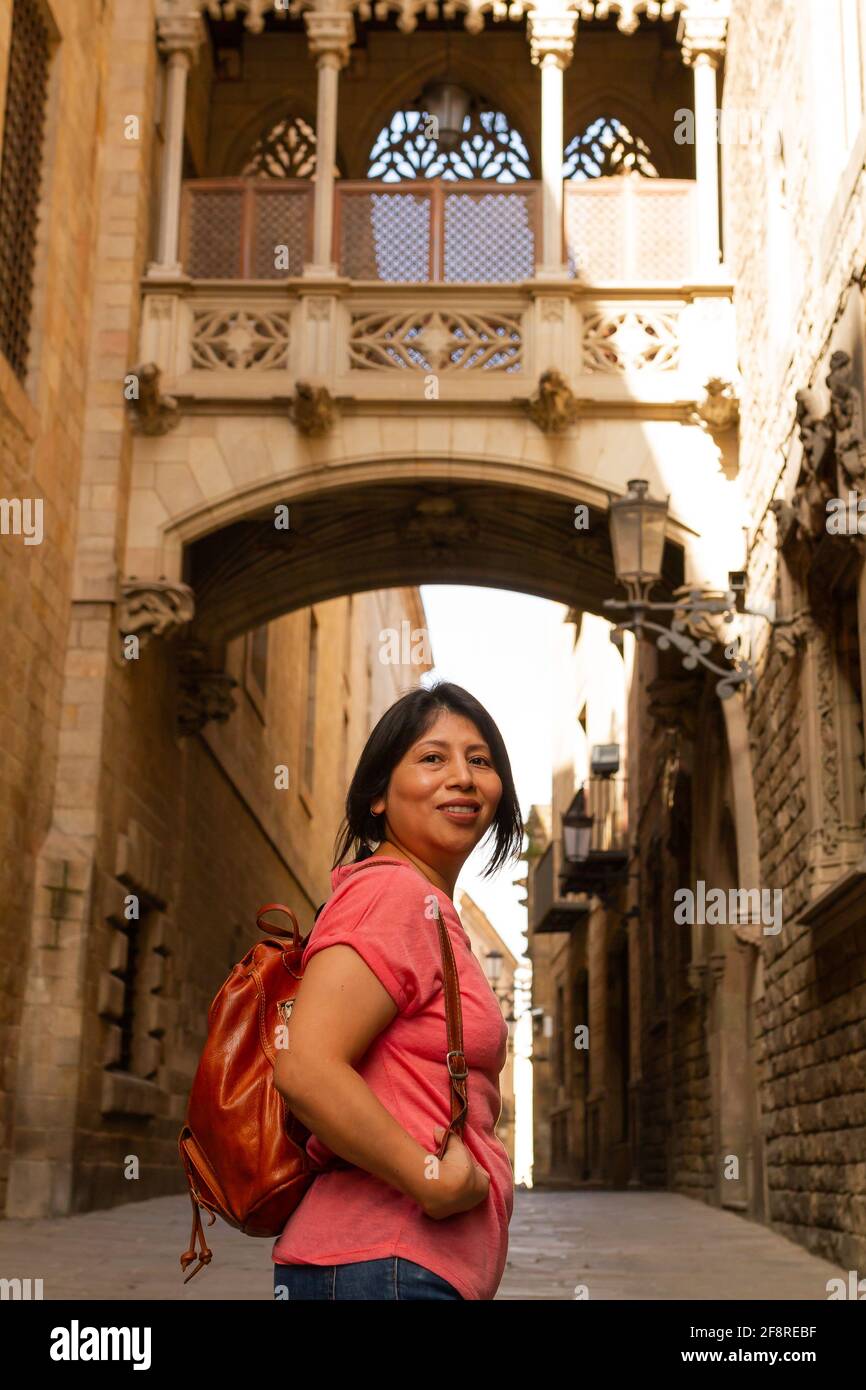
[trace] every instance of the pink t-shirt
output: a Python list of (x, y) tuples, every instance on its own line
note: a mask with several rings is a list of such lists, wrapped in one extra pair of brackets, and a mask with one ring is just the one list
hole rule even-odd
[[(385, 987), (400, 1010), (355, 1067), (385, 1108), (428, 1153), (435, 1153), (434, 1125), (450, 1123), (450, 1086), (445, 1059), (447, 1041), (440, 946), (436, 920), (424, 914), (434, 893), (450, 936), (459, 976), (469, 1103), (462, 1138), (473, 1159), (489, 1173), (488, 1198), (469, 1211), (440, 1220), (428, 1217), (414, 1200), (355, 1165), (318, 1174), (273, 1247), (274, 1263), (327, 1265), (359, 1262), (396, 1255), (424, 1266), (453, 1284), (465, 1299), (492, 1300), (504, 1273), (513, 1200), (513, 1174), (507, 1151), (494, 1130), (502, 1108), (498, 1077), (506, 1061), (508, 1029), (494, 994), (449, 897), (429, 883), (408, 861), (381, 858), (368, 868), (363, 863), (341, 866), (332, 872), (333, 893), (312, 931), (303, 954), (303, 968), (316, 952), (339, 943), (353, 947)], [(320, 1165), (334, 1156), (313, 1134), (306, 1145), (307, 1156)]]

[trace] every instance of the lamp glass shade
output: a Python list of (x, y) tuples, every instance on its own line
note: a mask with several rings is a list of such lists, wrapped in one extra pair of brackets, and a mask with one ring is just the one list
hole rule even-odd
[(610, 530), (615, 572), (620, 582), (641, 584), (649, 587), (661, 578), (668, 503), (652, 499), (647, 495), (648, 483), (644, 480), (631, 480), (628, 485), (628, 494), (610, 502)]
[(580, 787), (562, 818), (562, 834), (563, 856), (568, 863), (579, 863), (588, 859), (591, 848), (593, 817), (586, 813), (586, 803), (584, 789)]
[(454, 150), (459, 144), (463, 134), (464, 124), (471, 105), (471, 94), (457, 83), (446, 81), (439, 81), (429, 84), (422, 93), (421, 100), (425, 112), (436, 121), (438, 134), (435, 142), (445, 151)]
[(500, 978), (503, 960), (502, 954), (494, 949), (486, 953), (486, 973), (491, 985), (495, 985)]
[(579, 818), (572, 824), (563, 823), (563, 850), (566, 861), (572, 863), (582, 862), (589, 858), (591, 843), (592, 817), (583, 816)]

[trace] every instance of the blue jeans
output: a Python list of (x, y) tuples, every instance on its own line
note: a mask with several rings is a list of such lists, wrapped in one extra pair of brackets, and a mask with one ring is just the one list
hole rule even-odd
[(308, 1264), (294, 1265), (274, 1264), (274, 1279), (275, 1299), (302, 1300), (462, 1300), (462, 1295), (447, 1281), (419, 1264), (397, 1256), (390, 1256), (386, 1258), (326, 1266)]

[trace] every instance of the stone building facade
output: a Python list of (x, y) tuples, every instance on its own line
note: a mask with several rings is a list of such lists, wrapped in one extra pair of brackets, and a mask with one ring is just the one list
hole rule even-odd
[[(739, 494), (744, 535), (739, 649), (754, 665), (755, 683), (726, 701), (703, 670), (685, 671), (675, 652), (640, 643), (628, 694), (630, 876), (624, 900), (612, 907), (630, 912), (628, 966), (631, 1115), (628, 1132), (630, 1182), (673, 1189), (760, 1219), (828, 1258), (856, 1269), (866, 1253), (864, 1166), (866, 947), (861, 907), (866, 880), (863, 686), (866, 616), (860, 499), (866, 467), (863, 318), (866, 13), (862, 5), (732, 3), (720, 33), (719, 154), (723, 260), (735, 293), (738, 413), (717, 458)], [(578, 1125), (556, 1161), (547, 1139), (536, 1180), (591, 1178)], [(728, 906), (687, 923), (675, 914), (680, 890), (721, 892)], [(532, 941), (539, 1005), (546, 1012), (560, 966), (546, 943), (542, 978)], [(574, 1067), (559, 1105), (586, 1114), (582, 1080)], [(558, 832), (539, 815), (530, 893), (541, 856)], [(588, 929), (571, 894), (574, 925), (565, 924), (560, 954)], [(551, 1097), (539, 1124), (553, 1136), (558, 1124)], [(608, 1153), (601, 1178), (616, 1184), (622, 1177)], [(624, 1050), (605, 1033), (605, 1054)]]
[[(30, 278), (30, 299), (13, 304), (24, 336), (12, 336), (7, 302), (0, 365), (0, 491), (4, 497), (0, 596), (2, 761), (0, 776), (0, 958), (2, 962), (0, 1211), (9, 1216), (70, 1212), (180, 1189), (176, 1139), (212, 996), (255, 936), (255, 911), (265, 900), (285, 901), (307, 929), (329, 890), (329, 870), (346, 784), (371, 726), (388, 705), (432, 666), (418, 589), (401, 585), (305, 604), (228, 639), (216, 678), (194, 645), (160, 640), (185, 601), (155, 585), (121, 587), (118, 560), (129, 515), (134, 418), (124, 403), (124, 381), (136, 358), (135, 340), (153, 200), (153, 89), (158, 61), (148, 7), (16, 2), (0, 19), (0, 108), (6, 113), (2, 198), (32, 198), (32, 268), (14, 263), (6, 234), (4, 272)], [(42, 176), (33, 197), (18, 161), (26, 154)], [(27, 502), (41, 502), (41, 535), (27, 527)], [(41, 131), (25, 98), (44, 95)], [(139, 1181), (123, 1177), (128, 1154), (139, 1157)]]
[[(538, 1067), (538, 1169), (567, 1178), (666, 1185), (752, 1214), (843, 1264), (864, 1256), (863, 1083), (863, 574), (860, 534), (828, 530), (826, 503), (861, 496), (864, 228), (863, 5), (740, 0), (462, 1), (438, 16), (417, 0), (280, 4), (267, 0), (13, 0), (0, 21), (3, 202), (19, 219), (0, 223), (4, 283), (16, 287), (0, 310), (3, 591), (2, 923), (6, 1211), (12, 1215), (81, 1210), (109, 1191), (116, 1155), (141, 1145), (148, 1192), (170, 1190), (168, 1141), (197, 1042), (194, 1023), (249, 917), (248, 882), (266, 878), (307, 916), (326, 890), (327, 842), (303, 780), (338, 777), (398, 679), (373, 659), (383, 629), (393, 628), (412, 681), (419, 584), (443, 581), (518, 587), (599, 619), (618, 590), (608, 511), (636, 477), (670, 502), (659, 593), (717, 595), (745, 574), (732, 631), (704, 635), (717, 662), (752, 661), (757, 683), (721, 702), (703, 668), (684, 670), (677, 651), (639, 642), (617, 697), (617, 742), (627, 763), (628, 872), (597, 902), (559, 891), (559, 833), (586, 747), (558, 765), (549, 816), (532, 819), (530, 901), (541, 872), (560, 924), (532, 943), (556, 1056)], [(721, 890), (782, 892), (784, 929), (769, 936), (751, 921), (673, 923), (673, 894), (700, 881)], [(118, 914), (130, 892), (146, 907), (141, 936), (149, 1027), (134, 1037), (127, 933)], [(26, 500), (44, 502), (44, 540), (28, 546)], [(312, 738), (307, 688), (314, 668), (323, 692)], [(584, 1022), (596, 1040), (582, 1059), (570, 1038)]]

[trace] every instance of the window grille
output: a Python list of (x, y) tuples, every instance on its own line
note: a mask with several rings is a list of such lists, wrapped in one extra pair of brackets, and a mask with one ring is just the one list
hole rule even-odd
[[(315, 132), (312, 126), (301, 117), (286, 117), (264, 132), (256, 141), (241, 172), (244, 177), (301, 178), (310, 179), (315, 175), (317, 157)], [(334, 175), (339, 176), (339, 171), (335, 165)]]
[(592, 121), (583, 133), (571, 140), (565, 149), (563, 175), (565, 179), (587, 179), (634, 173), (647, 177), (658, 177), (658, 171), (651, 159), (651, 152), (644, 139), (634, 135), (622, 121), (612, 116), (599, 116)]
[(462, 140), (456, 150), (446, 151), (427, 133), (429, 117), (419, 110), (397, 111), (379, 134), (370, 153), (367, 178), (393, 182), (426, 178), (463, 179), (481, 179), (509, 183), (532, 178), (529, 153), (521, 135), (510, 123), (505, 113), (474, 104), (464, 123)]
[(0, 166), (0, 348), (21, 381), (26, 375), (30, 339), (37, 216), (41, 182), (49, 56), (49, 33), (35, 0), (14, 0), (9, 57), (7, 92)]

